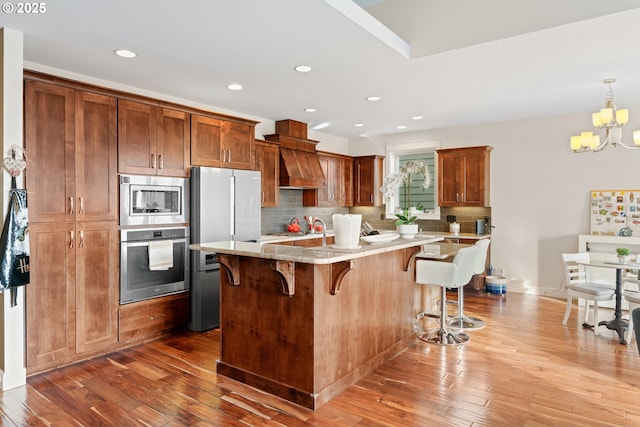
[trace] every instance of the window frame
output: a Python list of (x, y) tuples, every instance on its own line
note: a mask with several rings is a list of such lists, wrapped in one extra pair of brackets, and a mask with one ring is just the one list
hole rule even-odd
[[(440, 140), (427, 140), (404, 143), (385, 144), (385, 178), (391, 174), (398, 172), (399, 156), (429, 152), (435, 152), (434, 161), (433, 179), (430, 186), (435, 188), (436, 196), (434, 203), (434, 210), (416, 215), (419, 220), (440, 220), (441, 216), (440, 211), (440, 207), (437, 203), (437, 184), (438, 174), (437, 165), (438, 165), (436, 149), (441, 147)], [(388, 200), (383, 200), (385, 207), (385, 218), (390, 219), (395, 218), (396, 211), (395, 208), (398, 197), (397, 193)]]

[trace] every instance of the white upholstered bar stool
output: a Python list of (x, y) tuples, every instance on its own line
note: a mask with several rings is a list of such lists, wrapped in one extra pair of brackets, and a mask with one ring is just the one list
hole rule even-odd
[(452, 262), (448, 262), (428, 260), (416, 260), (416, 282), (423, 285), (441, 286), (440, 315), (440, 326), (438, 330), (423, 333), (418, 335), (418, 338), (429, 343), (446, 345), (466, 343), (470, 337), (465, 333), (461, 331), (452, 331), (447, 328), (446, 321), (446, 292), (447, 288), (459, 288), (469, 282), (473, 274), (478, 249), (475, 245), (460, 249), (456, 254)]
[[(480, 329), (485, 327), (485, 322), (479, 318), (466, 316), (464, 313), (464, 286), (461, 286), (458, 290), (458, 295), (457, 300), (458, 310), (456, 315), (447, 317), (447, 324), (450, 328), (457, 329), (473, 330)], [(488, 248), (490, 243), (490, 239), (481, 239), (476, 242), (474, 246), (478, 247), (478, 250), (474, 266), (474, 275), (483, 273), (485, 270)]]

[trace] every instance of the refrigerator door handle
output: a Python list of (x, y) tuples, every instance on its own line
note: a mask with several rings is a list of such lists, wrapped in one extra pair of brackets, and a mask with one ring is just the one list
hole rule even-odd
[(230, 234), (235, 237), (235, 176), (231, 176), (230, 179), (230, 219), (231, 217), (230, 226)]

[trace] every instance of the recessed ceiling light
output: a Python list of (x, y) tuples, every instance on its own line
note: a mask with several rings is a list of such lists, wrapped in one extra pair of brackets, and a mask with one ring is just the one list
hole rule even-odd
[(398, 125), (400, 126), (395, 127), (400, 130), (404, 129), (408, 128), (407, 127), (403, 125)]
[(304, 111), (307, 112), (315, 112), (318, 111), (314, 108), (305, 108)]
[(357, 123), (353, 125), (356, 127), (362, 127), (365, 125), (362, 123)]
[(378, 101), (382, 99), (380, 96), (370, 96), (365, 99), (368, 101)]
[(312, 71), (312, 67), (305, 65), (299, 65), (294, 67), (294, 70), (301, 73), (306, 73)]
[(412, 120), (422, 120), (423, 118), (423, 116), (414, 116), (413, 115)]
[(236, 91), (244, 89), (242, 88), (244, 87), (240, 84), (236, 83), (230, 83), (232, 84), (228, 84), (227, 87), (228, 89)]
[(137, 56), (134, 52), (124, 49), (118, 49), (120, 50), (115, 50), (114, 53), (119, 56), (125, 58), (134, 58)]

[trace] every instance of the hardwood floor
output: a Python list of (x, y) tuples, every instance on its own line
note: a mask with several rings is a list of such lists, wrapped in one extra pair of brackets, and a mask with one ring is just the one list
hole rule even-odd
[[(465, 295), (466, 312), (486, 320), (487, 328), (470, 332), (471, 341), (463, 346), (444, 347), (427, 344), (419, 341), (314, 412), (263, 393), (215, 373), (215, 360), (219, 352), (219, 332), (194, 333), (189, 331), (29, 378), (25, 386), (0, 393), (1, 426), (79, 426), (406, 426), (640, 426), (640, 358), (635, 342), (628, 346), (620, 345), (612, 332), (603, 329), (599, 337), (579, 326), (575, 307), (567, 327), (561, 325), (565, 302), (542, 297), (512, 293), (502, 297)], [(601, 310), (602, 319), (613, 314), (608, 310)]]

